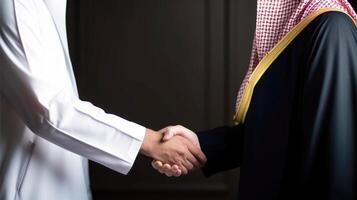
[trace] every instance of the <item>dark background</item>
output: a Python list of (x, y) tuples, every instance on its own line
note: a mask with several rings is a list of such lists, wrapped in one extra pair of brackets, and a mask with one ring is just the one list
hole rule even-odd
[(356, 9), (357, 11), (357, 0), (349, 0), (349, 1), (353, 7), (355, 11)]
[[(237, 91), (249, 62), (250, 51), (255, 21), (256, 2), (243, 0), (68, 0), (68, 29), (71, 53), (81, 99), (90, 101), (109, 112), (151, 128), (158, 129), (168, 125), (181, 124), (197, 131), (223, 125), (231, 125)], [(183, 178), (166, 178), (151, 168), (149, 159), (139, 156), (129, 176), (124, 176), (94, 163), (90, 165), (91, 181), (94, 198), (100, 200), (125, 199), (186, 200), (224, 200), (235, 199), (237, 194), (239, 171), (235, 170), (222, 173), (210, 178), (204, 178), (199, 170)]]

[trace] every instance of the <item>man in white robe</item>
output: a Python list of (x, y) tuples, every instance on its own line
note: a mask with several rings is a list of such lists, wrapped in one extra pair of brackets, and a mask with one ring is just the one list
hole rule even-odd
[(0, 200), (20, 199), (29, 200), (87, 200), (91, 198), (88, 181), (87, 158), (123, 174), (127, 174), (132, 166), (139, 151), (148, 156), (173, 163), (179, 163), (183, 167), (195, 167), (204, 161), (204, 156), (200, 150), (186, 139), (177, 137), (176, 141), (172, 143), (161, 143), (162, 135), (114, 115), (109, 114), (87, 102), (81, 101), (78, 97), (77, 89), (69, 55), (67, 42), (65, 17), (66, 9), (66, 0), (0, 0)]

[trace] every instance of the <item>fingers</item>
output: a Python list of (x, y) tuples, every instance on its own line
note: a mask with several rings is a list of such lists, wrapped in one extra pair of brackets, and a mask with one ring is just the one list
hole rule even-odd
[(178, 177), (182, 175), (182, 172), (178, 165), (173, 165), (169, 168), (167, 167), (165, 168), (164, 166), (163, 170), (165, 173), (165, 175), (170, 176), (168, 177), (173, 176)]
[(197, 164), (199, 164), (197, 161), (191, 162), (189, 159), (190, 156), (192, 160), (193, 157), (193, 160), (197, 160), (191, 155), (187, 155), (183, 164), (183, 165), (187, 171), (190, 171), (194, 169)]
[(163, 171), (164, 172), (166, 176), (170, 177), (173, 176), (174, 172), (172, 169), (171, 165), (167, 164), (164, 164), (162, 172)]
[(164, 164), (160, 161), (152, 161), (151, 165), (152, 163), (153, 168), (160, 172), (162, 174), (164, 174), (169, 177), (173, 176), (178, 177), (182, 175), (182, 171), (181, 170), (178, 166), (179, 165), (172, 165), (172, 166), (168, 164)]
[[(205, 155), (198, 149), (195, 146), (191, 147), (187, 146), (187, 152), (184, 158), (183, 166), (189, 171), (191, 171), (195, 169), (200, 168), (205, 164), (206, 160)], [(192, 150), (189, 149), (192, 148)]]
[(180, 166), (179, 167), (181, 171), (182, 175), (187, 175), (189, 171), (188, 170), (185, 166), (182, 165)]
[(178, 165), (174, 165), (173, 164), (172, 169), (174, 172), (174, 176), (177, 177), (181, 176), (182, 172)]
[(188, 166), (187, 169), (191, 171), (192, 170), (197, 169), (195, 168), (200, 168), (202, 166), (200, 162), (195, 158), (195, 156), (190, 153), (190, 154), (186, 156), (187, 163), (188, 161), (190, 164), (189, 168)]
[(163, 163), (160, 161), (154, 161), (156, 160), (152, 161), (152, 163), (151, 164), (154, 169), (158, 170), (162, 168), (163, 167)]
[(177, 144), (180, 144), (179, 153), (173, 163), (177, 164), (181, 164), (180, 168), (184, 168), (186, 169), (181, 169), (183, 174), (187, 173), (186, 172), (186, 171), (190, 171), (196, 168), (199, 168), (203, 166), (206, 161), (206, 157), (205, 156), (200, 149), (188, 140), (185, 138), (180, 136), (176, 136), (178, 137), (175, 137), (175, 142), (180, 142)]
[(160, 161), (153, 161), (152, 164), (153, 168), (160, 172), (161, 174), (165, 174), (166, 176), (170, 177), (176, 174), (176, 171), (173, 170), (169, 164), (164, 164)]
[(153, 168), (160, 172), (161, 174), (165, 174), (166, 176), (170, 177), (176, 174), (176, 170), (173, 170), (171, 166), (172, 165), (166, 164), (164, 164), (160, 161), (152, 161), (152, 164)]
[(188, 142), (187, 146), (190, 152), (196, 159), (199, 163), (199, 164), (197, 165), (202, 166), (206, 163), (207, 159), (203, 152), (196, 146), (189, 143)]

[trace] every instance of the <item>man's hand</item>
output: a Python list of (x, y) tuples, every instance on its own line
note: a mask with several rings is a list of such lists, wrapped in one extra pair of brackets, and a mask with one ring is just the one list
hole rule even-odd
[(189, 140), (193, 143), (200, 149), (201, 149), (199, 141), (197, 135), (192, 131), (180, 125), (175, 125), (177, 126), (169, 126), (157, 132), (164, 134), (163, 141), (167, 141), (171, 139), (173, 136), (178, 135), (182, 136)]
[[(196, 147), (200, 149), (200, 146), (198, 138), (196, 134), (192, 131), (182, 126), (179, 125), (175, 126), (170, 126), (163, 129), (158, 132), (164, 134), (163, 141), (168, 141), (173, 138), (176, 138), (173, 136), (180, 136), (184, 137), (196, 145)], [(171, 176), (175, 176), (177, 177), (182, 175), (183, 174), (188, 174), (186, 173), (198, 167), (196, 167), (191, 169), (185, 168), (187, 169), (183, 169), (177, 165), (172, 165), (161, 160), (156, 159), (152, 162), (152, 166), (161, 173), (162, 173), (170, 177)]]
[(167, 141), (163, 141), (164, 133), (162, 132), (156, 132), (148, 129), (146, 133), (145, 138), (143, 144), (141, 148), (141, 153), (156, 160), (160, 160), (170, 166), (174, 165), (182, 174), (187, 174), (189, 170), (200, 167), (206, 162), (206, 157), (198, 147), (187, 139), (181, 136), (175, 137)]

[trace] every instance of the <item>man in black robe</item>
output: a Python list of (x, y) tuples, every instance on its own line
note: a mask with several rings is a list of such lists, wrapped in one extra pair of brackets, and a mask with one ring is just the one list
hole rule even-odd
[[(212, 130), (197, 132), (198, 141), (207, 158), (207, 162), (203, 168), (203, 172), (207, 176), (230, 169), (240, 167), (239, 200), (295, 199), (352, 200), (357, 199), (357, 28), (354, 19), (345, 13), (332, 10), (328, 10), (317, 15), (309, 22), (303, 28), (281, 51), (267, 68), (254, 86), (249, 106), (246, 113), (236, 127), (221, 127)], [(191, 132), (182, 127), (169, 127), (163, 130), (168, 135), (166, 139), (176, 134), (196, 140)], [(163, 165), (159, 162), (154, 162), (153, 166), (168, 175), (181, 175), (181, 171), (173, 166)], [(271, 53), (277, 53), (274, 49)]]

